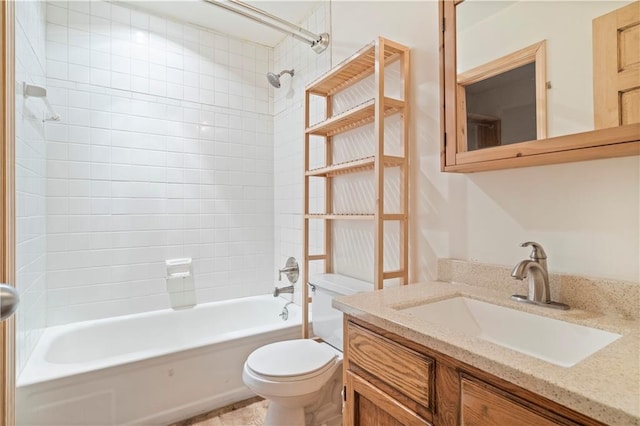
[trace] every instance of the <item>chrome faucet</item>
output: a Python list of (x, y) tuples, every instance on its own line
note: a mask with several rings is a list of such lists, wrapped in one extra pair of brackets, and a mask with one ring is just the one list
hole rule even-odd
[(282, 274), (284, 273), (289, 281), (292, 285), (285, 287), (280, 287), (282, 288), (275, 287), (273, 295), (275, 297), (279, 296), (282, 293), (294, 293), (294, 288), (293, 284), (295, 284), (299, 277), (299, 267), (297, 262), (295, 258), (289, 257), (286, 262), (285, 267), (279, 270), (278, 277), (278, 281), (282, 281)]
[(297, 262), (295, 258), (289, 257), (286, 262), (285, 267), (279, 270), (278, 281), (282, 281), (282, 274), (285, 274), (289, 282), (293, 284), (296, 283), (299, 277), (299, 267)]
[(542, 246), (534, 242), (526, 242), (521, 244), (521, 247), (533, 246), (530, 260), (524, 260), (516, 264), (511, 274), (514, 279), (523, 280), (528, 277), (528, 295), (527, 299), (532, 302), (541, 303), (548, 303), (550, 300), (550, 295), (546, 255)]
[(518, 295), (511, 295), (512, 299), (520, 302), (546, 306), (565, 310), (570, 308), (565, 304), (551, 301), (548, 271), (547, 266), (547, 257), (545, 252), (541, 245), (535, 242), (526, 242), (521, 244), (521, 247), (532, 246), (532, 251), (530, 255), (530, 260), (524, 260), (515, 265), (511, 273), (512, 277), (518, 280), (528, 279), (528, 296)]
[(279, 316), (283, 321), (287, 321), (288, 319), (289, 313), (288, 306), (294, 303), (295, 302), (289, 302), (285, 304), (282, 311), (279, 315)]
[(282, 293), (294, 293), (294, 287), (292, 284), (291, 286), (283, 287), (280, 288), (275, 286), (273, 296), (276, 297), (280, 295)]

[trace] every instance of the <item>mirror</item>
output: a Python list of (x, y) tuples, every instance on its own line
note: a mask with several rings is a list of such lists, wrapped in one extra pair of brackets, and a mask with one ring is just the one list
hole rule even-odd
[(538, 139), (536, 112), (536, 96), (535, 63), (530, 63), (465, 86), (463, 92), (466, 117), (461, 118), (465, 121), (458, 126), (466, 126), (467, 149), (468, 151)]
[[(443, 20), (442, 53), (443, 100), (445, 116), (442, 149), (443, 171), (474, 171), (581, 160), (586, 159), (639, 154), (640, 122), (640, 1), (573, 1), (557, 2), (533, 1), (441, 0), (440, 9)], [(521, 86), (514, 86), (510, 74), (527, 69), (534, 72), (525, 77)], [(543, 44), (534, 60), (521, 52)], [(485, 91), (489, 98), (477, 99), (477, 92)], [(504, 66), (505, 58), (511, 58), (514, 66)], [(491, 80), (502, 80), (488, 90)], [(486, 111), (478, 110), (478, 105), (483, 105)], [(509, 135), (517, 130), (518, 136)]]
[(461, 149), (469, 151), (533, 140), (547, 138), (547, 107), (546, 40), (534, 44), (461, 73), (457, 74), (459, 114), (458, 119), (458, 137)]

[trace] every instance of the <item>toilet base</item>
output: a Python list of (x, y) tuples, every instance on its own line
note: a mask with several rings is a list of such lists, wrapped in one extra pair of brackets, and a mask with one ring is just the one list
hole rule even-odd
[(338, 368), (334, 373), (331, 379), (326, 383), (316, 401), (312, 404), (305, 407), (305, 421), (306, 426), (342, 426), (342, 391), (343, 387), (342, 376), (342, 369)]
[(305, 426), (305, 412), (303, 407), (292, 408), (283, 406), (270, 400), (264, 424), (263, 426)]
[(342, 371), (340, 363), (335, 369), (329, 381), (317, 392), (294, 398), (267, 398), (268, 406), (264, 426), (342, 426)]

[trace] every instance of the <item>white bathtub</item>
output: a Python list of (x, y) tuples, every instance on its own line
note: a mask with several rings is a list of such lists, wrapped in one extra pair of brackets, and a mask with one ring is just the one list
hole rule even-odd
[(199, 305), (192, 309), (175, 311), (171, 309), (52, 327), (46, 329), (18, 380), (17, 393), (17, 424), (61, 426), (83, 425), (167, 424), (253, 396), (243, 383), (241, 378), (244, 361), (251, 351), (267, 343), (301, 337), (301, 315), (297, 305), (288, 305), (289, 317), (285, 322), (279, 316), (287, 300), (270, 296), (251, 297)]

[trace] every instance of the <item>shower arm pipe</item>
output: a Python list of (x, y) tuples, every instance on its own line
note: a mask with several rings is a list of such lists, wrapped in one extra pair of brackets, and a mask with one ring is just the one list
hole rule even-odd
[(282, 32), (290, 34), (295, 38), (310, 45), (317, 54), (321, 53), (328, 47), (329, 41), (329, 34), (325, 33), (320, 34), (316, 34), (281, 18), (255, 7), (237, 0), (203, 0), (209, 3), (250, 19)]

